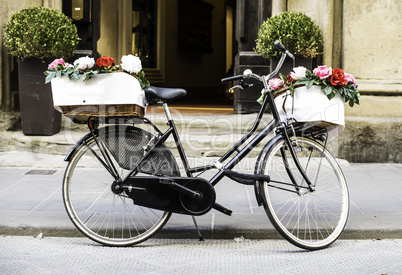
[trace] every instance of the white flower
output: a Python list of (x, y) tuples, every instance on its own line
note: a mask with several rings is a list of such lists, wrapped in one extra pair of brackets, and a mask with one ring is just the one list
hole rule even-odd
[(140, 58), (136, 56), (130, 54), (122, 57), (121, 60), (122, 61), (121, 68), (125, 71), (129, 72), (130, 73), (137, 73), (141, 71), (142, 70), (142, 66)]
[(301, 66), (293, 68), (293, 72), (290, 73), (290, 76), (295, 80), (299, 79), (300, 78), (306, 77), (306, 70), (308, 69), (304, 68), (306, 67)]
[(74, 61), (74, 66), (78, 64), (78, 69), (81, 70), (90, 69), (95, 66), (95, 62), (94, 58), (93, 58), (86, 56), (87, 57), (82, 57)]

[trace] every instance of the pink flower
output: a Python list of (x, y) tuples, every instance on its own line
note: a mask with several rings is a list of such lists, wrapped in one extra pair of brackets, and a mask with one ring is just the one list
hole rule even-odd
[(272, 89), (277, 90), (281, 88), (284, 83), (280, 78), (274, 78), (270, 80), (269, 81), (269, 85)]
[(66, 64), (64, 60), (62, 59), (64, 58), (59, 58), (61, 59), (56, 59), (48, 65), (48, 69), (57, 69), (59, 64), (63, 66), (63, 68)]
[(330, 66), (328, 69), (328, 67), (324, 65), (325, 66), (320, 66), (314, 69), (313, 72), (314, 73), (318, 76), (319, 76), (321, 80), (328, 78), (332, 73), (332, 69)]
[(354, 87), (358, 86), (356, 85), (356, 81), (352, 74), (346, 73), (345, 72), (345, 77), (348, 82), (352, 82), (354, 83)]

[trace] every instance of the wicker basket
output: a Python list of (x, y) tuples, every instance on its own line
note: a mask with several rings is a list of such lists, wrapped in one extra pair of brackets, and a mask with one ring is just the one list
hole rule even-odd
[(86, 123), (89, 117), (143, 117), (145, 113), (145, 109), (139, 105), (133, 104), (120, 104), (116, 105), (86, 105), (64, 106), (58, 106), (63, 114), (69, 118), (76, 123)]
[(146, 104), (145, 94), (136, 78), (123, 72), (113, 72), (115, 73), (99, 74), (84, 82), (81, 80), (71, 80), (67, 77), (62, 77), (54, 78), (51, 83), (52, 87), (53, 102), (56, 109), (77, 123), (85, 123), (89, 117), (143, 117), (145, 112)]
[(295, 89), (295, 93), (293, 98), (290, 97), (288, 88), (283, 88), (272, 93), (282, 122), (286, 122), (291, 116), (296, 122), (292, 123), (296, 131), (305, 135), (310, 135), (314, 133), (323, 133), (328, 132), (330, 137), (343, 131), (344, 127), (344, 102), (340, 96), (336, 96), (330, 102), (319, 86), (314, 86), (307, 90), (305, 86), (299, 86)]

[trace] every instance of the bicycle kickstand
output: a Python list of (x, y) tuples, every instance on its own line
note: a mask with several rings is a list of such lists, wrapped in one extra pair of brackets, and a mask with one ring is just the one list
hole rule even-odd
[(199, 229), (198, 225), (194, 216), (192, 216), (193, 221), (195, 225), (199, 238), (199, 241), (204, 241), (204, 240)]

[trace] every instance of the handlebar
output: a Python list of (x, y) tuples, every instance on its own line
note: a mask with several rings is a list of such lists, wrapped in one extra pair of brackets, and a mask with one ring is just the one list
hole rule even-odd
[(238, 76), (233, 76), (221, 79), (221, 83), (224, 84), (229, 82), (233, 82), (234, 81), (243, 79), (245, 77), (242, 75), (236, 75)]
[(276, 40), (274, 43), (274, 44), (283, 54), (287, 54), (290, 58), (294, 59), (295, 57), (281, 44), (279, 40)]
[(265, 76), (259, 76), (255, 74), (250, 70), (249, 69), (245, 70), (243, 74), (229, 77), (221, 79), (221, 83), (223, 84), (231, 82), (238, 80), (241, 80), (249, 78), (253, 78), (258, 80), (259, 81), (264, 82), (264, 80), (268, 80), (278, 73), (279, 69), (281, 68), (286, 57), (287, 54), (290, 58), (295, 59), (295, 57), (281, 44), (279, 40), (275, 40), (274, 44), (282, 53), (282, 55), (278, 64), (274, 71), (272, 71), (269, 75)]
[[(238, 80), (249, 79), (247, 78), (252, 78), (256, 79), (260, 81), (263, 81), (263, 78), (253, 73), (252, 72), (250, 69), (246, 69), (243, 73), (242, 75), (239, 75), (225, 78), (221, 79), (221, 82), (222, 84)], [(247, 85), (246, 86), (247, 88)]]

